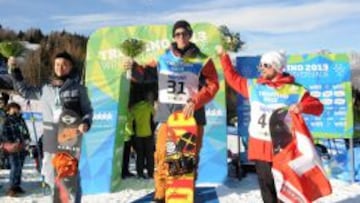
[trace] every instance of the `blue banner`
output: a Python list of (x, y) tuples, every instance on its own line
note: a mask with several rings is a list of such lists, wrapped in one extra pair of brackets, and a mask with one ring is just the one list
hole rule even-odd
[[(304, 86), (310, 92), (312, 96), (319, 98), (324, 105), (324, 112), (320, 117), (304, 114), (304, 117), (312, 134), (316, 138), (349, 138), (353, 137), (353, 112), (352, 95), (350, 77), (350, 66), (346, 54), (307, 54), (303, 55), (290, 55), (288, 58), (288, 64), (285, 71), (289, 73), (295, 77), (296, 82)], [(257, 65), (259, 64), (260, 57), (238, 57), (236, 62), (236, 68), (239, 73), (248, 78), (254, 78), (258, 77)], [(241, 95), (238, 95), (238, 118), (239, 134), (246, 137), (248, 136), (249, 110), (250, 109), (248, 101), (244, 99)]]
[[(245, 148), (247, 151), (248, 136), (249, 136), (248, 132), (248, 128), (250, 120), (250, 105), (248, 99), (244, 98), (241, 94), (237, 94), (237, 104), (238, 126), (238, 133), (241, 137)], [(237, 57), (236, 60), (236, 69), (243, 77), (250, 78), (257, 78), (260, 74), (257, 68), (258, 65), (260, 60), (260, 59), (259, 55), (258, 57)], [(247, 162), (246, 156), (245, 158), (243, 155), (242, 160), (243, 162)]]
[(320, 99), (324, 106), (324, 113), (319, 117), (304, 114), (304, 117), (313, 136), (317, 138), (349, 138), (353, 137), (353, 109), (351, 85), (351, 76), (350, 65), (346, 54), (306, 54), (304, 55), (293, 55), (289, 56), (286, 71), (295, 77), (297, 83), (300, 83), (308, 89), (312, 95)]

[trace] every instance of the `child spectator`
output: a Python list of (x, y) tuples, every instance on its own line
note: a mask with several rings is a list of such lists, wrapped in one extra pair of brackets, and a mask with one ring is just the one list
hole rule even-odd
[[(136, 162), (136, 168), (137, 174), (139, 178), (153, 178), (154, 168), (154, 138), (152, 128), (152, 124), (153, 120), (152, 120), (155, 111), (153, 105), (154, 96), (152, 92), (150, 92), (146, 95), (146, 99), (141, 101), (137, 103), (132, 107), (130, 112), (135, 122), (135, 135), (134, 139), (135, 145), (135, 150), (137, 155)], [(147, 176), (144, 175), (143, 171), (146, 166), (147, 172)]]
[(21, 181), (22, 169), (26, 154), (26, 150), (27, 146), (30, 142), (30, 136), (25, 122), (21, 116), (21, 108), (19, 104), (13, 102), (7, 105), (6, 110), (7, 116), (3, 126), (3, 133), (2, 131), (4, 142), (13, 143), (18, 143), (20, 147), (17, 151), (13, 152), (9, 152), (10, 170), (10, 187), (6, 195), (13, 197), (26, 192), (20, 187)]
[(124, 179), (128, 177), (132, 177), (135, 176), (134, 174), (130, 172), (129, 167), (129, 161), (131, 152), (131, 148), (133, 145), (132, 137), (134, 133), (133, 128), (133, 119), (131, 115), (129, 113), (127, 121), (125, 125), (124, 138), (124, 150), (123, 155), (122, 174), (122, 178)]

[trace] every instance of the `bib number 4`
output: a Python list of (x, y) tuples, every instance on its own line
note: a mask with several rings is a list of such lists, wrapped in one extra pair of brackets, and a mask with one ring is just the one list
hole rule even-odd
[(266, 119), (266, 115), (264, 112), (259, 118), (257, 122), (262, 128), (265, 128), (266, 124), (267, 126)]

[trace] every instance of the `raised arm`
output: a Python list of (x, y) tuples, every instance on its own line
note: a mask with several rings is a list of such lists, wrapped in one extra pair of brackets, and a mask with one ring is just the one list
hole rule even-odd
[(247, 98), (248, 98), (248, 90), (247, 79), (241, 76), (239, 73), (235, 71), (231, 62), (229, 55), (225, 53), (221, 53), (220, 56), (220, 60), (222, 67), (224, 71), (224, 76), (227, 83), (233, 89), (238, 93)]
[(41, 96), (42, 92), (42, 88), (40, 87), (30, 86), (32, 85), (27, 84), (23, 77), (21, 72), (19, 68), (14, 68), (11, 73), (13, 85), (14, 90), (20, 94), (23, 98), (28, 99), (32, 99), (39, 100)]

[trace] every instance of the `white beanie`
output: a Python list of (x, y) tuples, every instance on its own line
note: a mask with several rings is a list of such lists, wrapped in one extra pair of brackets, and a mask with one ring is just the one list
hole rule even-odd
[(277, 72), (282, 73), (283, 71), (286, 67), (287, 63), (287, 59), (285, 53), (282, 51), (271, 51), (262, 55), (260, 62), (261, 64), (265, 63), (273, 65), (272, 66)]

